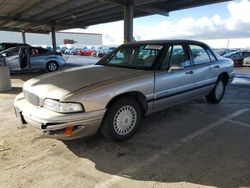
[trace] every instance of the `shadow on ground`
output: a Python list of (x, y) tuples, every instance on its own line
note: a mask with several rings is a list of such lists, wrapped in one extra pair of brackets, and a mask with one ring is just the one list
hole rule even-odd
[(12, 87), (12, 89), (8, 91), (4, 92), (1, 92), (1, 94), (15, 95), (16, 95), (22, 92), (22, 87)]
[(11, 79), (19, 79), (23, 81), (26, 81), (37, 76), (39, 76), (43, 74), (44, 74), (48, 73), (44, 71), (36, 71), (34, 72), (30, 71), (28, 72), (21, 72), (11, 73)]
[[(69, 149), (77, 156), (88, 159), (94, 162), (96, 169), (109, 174), (142, 181), (171, 182), (189, 182), (201, 185), (206, 185), (220, 187), (250, 187), (250, 162), (249, 158), (250, 152), (250, 143), (249, 139), (250, 135), (250, 128), (239, 127), (227, 122), (184, 144), (177, 144), (180, 139), (218, 120), (216, 119), (207, 117), (202, 113), (189, 111), (188, 109), (192, 108), (192, 103), (171, 108), (160, 113), (144, 118), (142, 125), (135, 136), (127, 141), (115, 143), (108, 140), (99, 135), (91, 138), (64, 142)], [(216, 107), (209, 107), (213, 109), (216, 111)], [(198, 105), (203, 102), (198, 101)], [(203, 104), (205, 108), (207, 104)]]

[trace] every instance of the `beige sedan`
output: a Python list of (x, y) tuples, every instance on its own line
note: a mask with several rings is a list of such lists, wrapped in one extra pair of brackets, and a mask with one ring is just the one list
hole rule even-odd
[(234, 76), (232, 60), (219, 57), (210, 47), (203, 43), (194, 41), (182, 40), (172, 40), (170, 41), (156, 41), (138, 42), (131, 44), (123, 45), (119, 47), (99, 61), (96, 65), (86, 67), (70, 69), (34, 78), (24, 83), (23, 88), (23, 92), (16, 97), (14, 104), (17, 117), (24, 123), (29, 123), (42, 130), (44, 136), (53, 138), (64, 139), (72, 139), (89, 136), (94, 134), (100, 130), (104, 136), (114, 140), (124, 140), (132, 136), (138, 127), (143, 116), (165, 109), (167, 107), (186, 101), (202, 97), (206, 97), (207, 101), (214, 104), (219, 103), (223, 98), (227, 84), (230, 84)]

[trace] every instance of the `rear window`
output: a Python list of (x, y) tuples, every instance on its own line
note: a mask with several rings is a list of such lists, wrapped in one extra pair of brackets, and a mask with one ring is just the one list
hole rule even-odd
[(198, 45), (189, 45), (193, 59), (194, 65), (198, 65), (208, 63), (210, 62), (210, 58), (208, 54), (204, 48)]

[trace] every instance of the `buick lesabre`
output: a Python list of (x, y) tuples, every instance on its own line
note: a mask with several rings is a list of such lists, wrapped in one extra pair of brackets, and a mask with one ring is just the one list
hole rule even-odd
[(86, 67), (64, 70), (31, 79), (25, 82), (23, 86), (23, 92), (16, 97), (14, 104), (17, 117), (24, 123), (29, 123), (42, 130), (44, 136), (53, 138), (64, 139), (73, 139), (90, 136), (100, 131), (105, 136), (114, 140), (123, 140), (127, 139), (133, 135), (138, 127), (143, 116), (162, 110), (173, 105), (198, 98), (205, 97), (208, 102), (215, 104), (220, 102), (224, 96), (226, 85), (230, 84), (234, 76), (232, 60), (220, 57), (207, 45), (201, 42), (185, 40), (167, 40), (165, 41), (148, 41), (131, 43), (122, 45), (104, 57), (95, 65)]

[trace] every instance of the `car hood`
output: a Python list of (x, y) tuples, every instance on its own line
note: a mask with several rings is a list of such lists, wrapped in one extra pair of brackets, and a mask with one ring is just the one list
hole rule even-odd
[(95, 84), (103, 82), (107, 81), (114, 80), (118, 82), (122, 80), (131, 79), (131, 76), (142, 75), (142, 73), (147, 71), (133, 69), (121, 68), (105, 66), (93, 65), (95, 66), (90, 66), (82, 68), (74, 68), (62, 71), (58, 71), (58, 72), (37, 77), (27, 81), (23, 84), (23, 89), (38, 96), (43, 99), (48, 98), (56, 99), (60, 100), (67, 95), (73, 92), (87, 87)]

